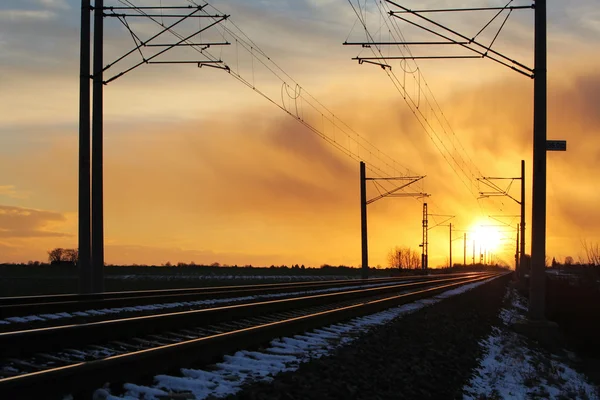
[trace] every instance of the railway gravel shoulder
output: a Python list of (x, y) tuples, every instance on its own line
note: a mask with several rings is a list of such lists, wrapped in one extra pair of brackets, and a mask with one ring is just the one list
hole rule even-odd
[(333, 355), (302, 364), (296, 371), (280, 373), (270, 382), (259, 382), (248, 385), (238, 394), (228, 397), (227, 400), (256, 399), (391, 399), (462, 398), (464, 385), (477, 365), (482, 350), (478, 343), (488, 336), (499, 319), (498, 314), (501, 307), (508, 276), (478, 287), (459, 296), (455, 296), (414, 313), (375, 328), (349, 346), (337, 349)]

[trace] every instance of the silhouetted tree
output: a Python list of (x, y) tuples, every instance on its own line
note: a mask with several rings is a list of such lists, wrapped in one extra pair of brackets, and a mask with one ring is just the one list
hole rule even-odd
[(574, 264), (574, 260), (573, 257), (569, 256), (567, 256), (566, 258), (565, 256), (564, 264), (566, 265), (570, 265)]
[(588, 264), (591, 265), (596, 266), (600, 265), (600, 245), (597, 243), (589, 243), (585, 240), (582, 240), (582, 246), (586, 255)]
[(56, 264), (62, 262), (63, 258), (64, 249), (62, 248), (56, 248), (49, 251), (48, 252), (48, 259), (51, 264)]
[(78, 249), (65, 249), (64, 251), (63, 258), (65, 262), (67, 262), (75, 264), (77, 263), (79, 254), (78, 253)]
[(48, 259), (51, 265), (62, 264), (76, 264), (78, 259), (78, 249), (72, 249), (56, 248), (48, 251)]
[(399, 247), (397, 246), (389, 252), (388, 256), (388, 260), (390, 267), (394, 268), (407, 269), (414, 269), (419, 268), (420, 264), (420, 257), (417, 252), (408, 247)]

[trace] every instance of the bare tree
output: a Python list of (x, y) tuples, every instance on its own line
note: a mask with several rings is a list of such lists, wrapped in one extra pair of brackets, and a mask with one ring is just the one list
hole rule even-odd
[(63, 255), (63, 261), (75, 264), (77, 263), (79, 254), (78, 253), (78, 249), (65, 249)]
[(48, 252), (48, 259), (50, 263), (50, 264), (54, 264), (61, 263), (63, 260), (64, 253), (65, 249), (61, 248), (56, 248), (49, 251)]
[(588, 243), (584, 238), (582, 241), (582, 246), (586, 255), (588, 264), (591, 265), (596, 266), (600, 265), (600, 246), (597, 242), (595, 243)]
[(399, 247), (397, 246), (389, 252), (388, 257), (388, 261), (389, 265), (393, 268), (408, 269), (414, 269), (419, 268), (420, 264), (420, 257), (417, 252), (408, 247)]
[(51, 264), (55, 265), (56, 264), (64, 264), (68, 263), (72, 264), (76, 264), (78, 260), (78, 249), (72, 249), (56, 248), (48, 251), (48, 259)]

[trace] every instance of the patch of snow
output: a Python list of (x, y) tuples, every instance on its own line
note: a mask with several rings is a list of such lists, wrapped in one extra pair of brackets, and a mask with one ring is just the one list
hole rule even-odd
[(34, 321), (44, 321), (44, 318), (41, 317), (36, 315), (30, 315), (32, 316), (14, 317), (9, 317), (4, 320), (10, 323), (26, 323)]
[(526, 310), (525, 301), (514, 289), (508, 288), (506, 298), (510, 303), (509, 307), (501, 309), (500, 317), (503, 322), (502, 327), (494, 327), (491, 335), (480, 343), (486, 353), (471, 379), (464, 389), (464, 400), (487, 398), (500, 399), (527, 399), (532, 398), (557, 399), (598, 399), (597, 389), (587, 382), (586, 378), (561, 361), (559, 357), (547, 354), (528, 346), (524, 337), (511, 330), (508, 326), (518, 319), (522, 319)]
[(215, 274), (195, 275), (191, 274), (185, 275), (154, 275), (132, 274), (130, 275), (109, 275), (105, 278), (113, 280), (151, 280), (166, 281), (189, 280), (258, 280), (281, 281), (285, 282), (294, 281), (309, 281), (332, 280), (358, 280), (362, 278), (355, 275), (351, 276), (335, 275), (328, 276), (326, 275), (225, 275)]
[(156, 400), (173, 392), (190, 392), (196, 400), (204, 399), (209, 396), (224, 397), (238, 392), (242, 385), (255, 381), (269, 381), (280, 372), (296, 370), (301, 363), (330, 354), (333, 349), (352, 342), (361, 334), (375, 326), (387, 323), (394, 319), (413, 312), (452, 296), (460, 294), (497, 278), (491, 278), (446, 291), (432, 298), (420, 300), (374, 314), (356, 318), (347, 322), (336, 324), (292, 337), (279, 338), (271, 341), (269, 348), (261, 352), (241, 350), (230, 356), (225, 356), (223, 361), (212, 366), (211, 370), (181, 369), (181, 376), (158, 375), (154, 379), (154, 386), (150, 387), (124, 384), (125, 393), (122, 397), (107, 395), (102, 398), (108, 400), (127, 399), (135, 399)]

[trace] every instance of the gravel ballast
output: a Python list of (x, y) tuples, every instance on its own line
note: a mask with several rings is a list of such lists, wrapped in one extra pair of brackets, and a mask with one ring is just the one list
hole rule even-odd
[(300, 366), (298, 370), (277, 375), (273, 381), (250, 384), (237, 394), (227, 399), (412, 399), (435, 398), (445, 399), (462, 398), (464, 384), (468, 381), (482, 354), (479, 342), (491, 333), (493, 325), (498, 323), (498, 313), (501, 307), (509, 276), (506, 276), (403, 317), (374, 329), (348, 346), (339, 348), (333, 355), (311, 361)]

